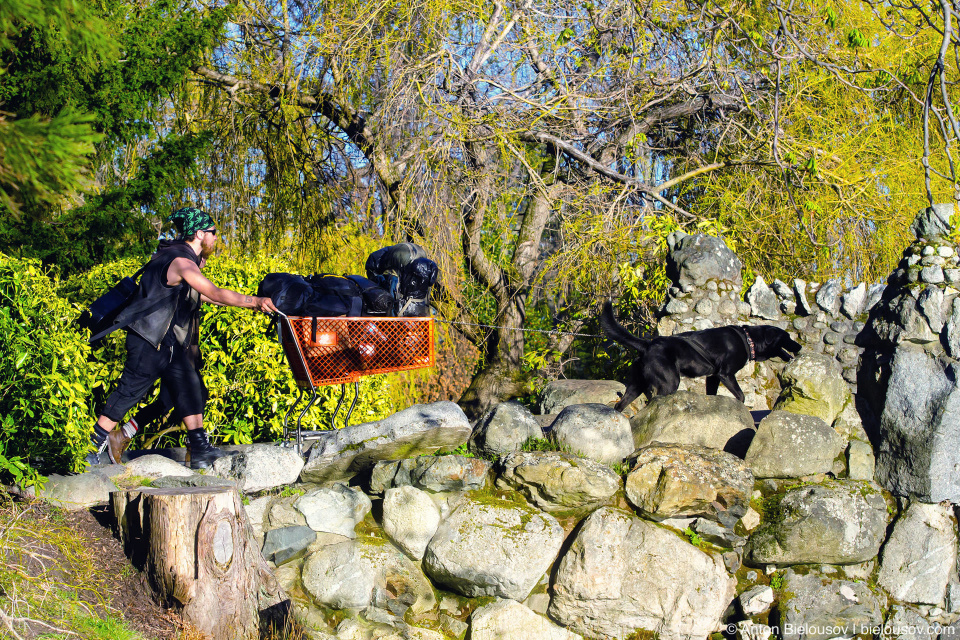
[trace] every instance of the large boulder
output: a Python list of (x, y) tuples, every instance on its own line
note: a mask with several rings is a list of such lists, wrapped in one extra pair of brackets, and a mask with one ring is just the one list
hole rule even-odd
[(819, 417), (776, 410), (766, 416), (760, 423), (744, 459), (756, 478), (793, 478), (831, 472), (835, 459), (844, 451), (844, 440), (837, 432)]
[(500, 463), (502, 470), (497, 482), (498, 486), (518, 491), (539, 508), (549, 513), (594, 509), (610, 501), (621, 487), (620, 477), (607, 466), (595, 461), (560, 452), (516, 452), (504, 457)]
[(302, 514), (308, 527), (316, 531), (336, 534), (351, 538), (356, 537), (355, 528), (371, 510), (372, 504), (370, 500), (363, 492), (341, 483), (337, 483), (331, 486), (315, 489), (298, 498), (293, 504), (294, 508)]
[(376, 464), (372, 473), (370, 484), (372, 493), (379, 494), (392, 487), (411, 486), (424, 490), (434, 492), (464, 491), (484, 488), (492, 464), (484, 459), (453, 455), (444, 456), (422, 456), (393, 461), (381, 461)]
[(562, 628), (518, 602), (511, 600), (500, 600), (478, 608), (471, 614), (470, 629), (470, 640), (579, 640), (581, 636)]
[(853, 397), (849, 386), (842, 376), (842, 370), (836, 359), (825, 355), (805, 351), (792, 360), (785, 366), (780, 375), (781, 393), (774, 408), (794, 413), (818, 417), (831, 426), (847, 405), (853, 403)]
[(785, 574), (781, 599), (779, 604), (782, 640), (826, 640), (838, 637), (853, 637), (864, 632), (863, 630), (879, 627), (882, 621), (881, 605), (877, 597), (865, 583), (830, 579), (815, 573), (800, 575), (789, 569)]
[(588, 516), (558, 566), (549, 612), (551, 617), (567, 628), (588, 637), (621, 638), (642, 630), (654, 632), (663, 640), (703, 640), (715, 630), (723, 614), (735, 595), (736, 580), (728, 575), (720, 558), (700, 550), (665, 528), (618, 509), (605, 506)]
[(187, 477), (200, 475), (194, 471), (175, 461), (165, 456), (154, 454), (147, 454), (133, 459), (124, 465), (125, 469), (124, 475), (130, 477), (139, 477), (153, 479), (164, 477)]
[(921, 350), (903, 344), (895, 351), (880, 424), (879, 443), (876, 454), (876, 476), (878, 481), (893, 494), (935, 504), (945, 500), (960, 502), (960, 475), (955, 472), (960, 464), (960, 367), (955, 362), (931, 356)]
[(527, 597), (556, 558), (563, 540), (563, 530), (553, 517), (529, 506), (505, 501), (488, 496), (474, 496), (463, 501), (440, 526), (427, 548), (423, 561), (426, 572), (438, 584), (467, 597), (495, 596), (522, 601)]
[(742, 284), (742, 263), (733, 251), (729, 249), (721, 239), (703, 234), (689, 235), (682, 232), (674, 232), (668, 239), (670, 250), (667, 257), (667, 277), (683, 289), (704, 287), (709, 280), (726, 281), (738, 286)]
[(309, 449), (309, 457), (301, 473), (301, 481), (320, 483), (341, 479), (348, 479), (361, 472), (371, 470), (378, 460), (391, 460), (431, 454), (439, 450), (453, 450), (468, 441), (471, 431), (470, 422), (459, 406), (452, 402), (445, 401), (424, 405), (416, 405), (376, 422), (354, 425), (330, 432), (330, 435), (319, 440)]
[(222, 457), (213, 463), (213, 474), (219, 477), (235, 481), (241, 491), (250, 493), (295, 483), (305, 463), (295, 449), (269, 444), (257, 444), (236, 455)]
[(302, 585), (317, 604), (339, 609), (359, 609), (373, 604), (386, 605), (393, 601), (420, 614), (437, 606), (433, 588), (418, 566), (393, 546), (384, 542), (351, 540), (321, 547), (306, 558), (302, 570)]
[(653, 443), (695, 445), (723, 450), (742, 456), (753, 436), (754, 421), (748, 408), (733, 398), (722, 396), (710, 396), (688, 391), (656, 397), (630, 421), (635, 445), (638, 449)]
[(623, 414), (608, 406), (599, 404), (581, 404), (568, 406), (560, 412), (553, 424), (552, 437), (561, 445), (576, 455), (609, 464), (620, 463), (635, 449), (629, 421)]
[(745, 549), (745, 561), (755, 566), (771, 564), (784, 565), (815, 563), (832, 564), (855, 564), (865, 562), (876, 557), (885, 537), (888, 518), (887, 506), (878, 487), (867, 482), (847, 480), (840, 480), (791, 488), (767, 501), (763, 523), (751, 535)]
[(411, 486), (402, 486), (386, 490), (383, 502), (383, 529), (400, 549), (416, 560), (422, 559), (427, 546), (440, 524), (440, 511), (428, 494)]
[(470, 450), (484, 456), (491, 457), (501, 456), (520, 449), (529, 438), (543, 438), (542, 430), (530, 411), (517, 402), (505, 402), (499, 404), (483, 415), (475, 426), (469, 440)]
[(631, 504), (646, 518), (658, 521), (675, 517), (702, 517), (721, 522), (731, 528), (746, 512), (753, 489), (754, 477), (742, 460), (726, 452), (693, 445), (657, 445), (643, 448), (630, 458), (632, 469), (626, 477), (626, 495)]
[(891, 535), (884, 546), (877, 581), (897, 601), (938, 606), (943, 602), (948, 582), (956, 571), (957, 549), (957, 524), (949, 509), (940, 505), (913, 502), (895, 523)]
[[(54, 474), (49, 476), (45, 485), (40, 493), (40, 497), (54, 505), (72, 511), (84, 509), (109, 501), (111, 492), (116, 491), (117, 487), (109, 477), (100, 471), (89, 471), (80, 474), (65, 476)], [(124, 468), (120, 465), (110, 465), (118, 471), (122, 472)]]
[(539, 409), (541, 415), (556, 414), (568, 406), (579, 404), (598, 404), (611, 405), (616, 403), (621, 395), (625, 390), (625, 385), (621, 382), (610, 380), (576, 380), (565, 379), (548, 382), (541, 393)]

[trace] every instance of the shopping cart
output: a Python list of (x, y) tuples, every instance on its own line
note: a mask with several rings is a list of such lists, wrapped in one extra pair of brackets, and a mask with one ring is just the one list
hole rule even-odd
[[(276, 318), (278, 336), (298, 388), (297, 399), (284, 416), (283, 440), (294, 444), (300, 453), (304, 441), (324, 438), (330, 431), (304, 431), (301, 426), (302, 418), (318, 399), (318, 386), (341, 384), (341, 394), (330, 423), (331, 429), (336, 429), (336, 420), (345, 399), (347, 383), (354, 383), (354, 396), (343, 425), (348, 426), (359, 395), (359, 379), (364, 376), (430, 367), (435, 364), (433, 318), (315, 317), (295, 317), (277, 313)], [(311, 396), (298, 415), (295, 431), (289, 425), (289, 418), (308, 391)]]

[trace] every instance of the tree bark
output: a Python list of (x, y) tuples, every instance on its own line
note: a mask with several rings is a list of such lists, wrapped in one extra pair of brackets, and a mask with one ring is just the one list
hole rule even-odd
[(262, 625), (275, 622), (277, 612), (289, 611), (289, 602), (260, 553), (237, 491), (229, 487), (192, 487), (170, 489), (145, 488), (113, 492), (111, 498), (117, 533), (135, 566), (145, 571), (164, 604), (178, 609), (184, 618), (200, 631), (215, 640), (259, 638)]

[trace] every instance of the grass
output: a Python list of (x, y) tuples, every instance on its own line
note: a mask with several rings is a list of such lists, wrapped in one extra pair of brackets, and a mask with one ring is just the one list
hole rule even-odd
[[(108, 602), (103, 594), (108, 592), (110, 576), (98, 568), (96, 555), (69, 525), (60, 511), (37, 503), (14, 503), (0, 493), (0, 637), (57, 639), (64, 638), (80, 638), (94, 640), (128, 640), (141, 637), (124, 624), (121, 613)], [(40, 515), (41, 508), (49, 512)]]

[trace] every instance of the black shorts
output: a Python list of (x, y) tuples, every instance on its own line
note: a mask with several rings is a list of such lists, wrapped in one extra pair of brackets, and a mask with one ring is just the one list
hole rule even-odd
[(165, 337), (158, 350), (133, 332), (128, 332), (126, 340), (127, 358), (117, 387), (108, 398), (103, 409), (100, 413), (116, 423), (122, 421), (126, 414), (142, 400), (159, 378), (175, 409), (175, 417), (181, 421), (185, 416), (202, 414), (206, 403), (207, 391), (197, 368), (196, 361), (188, 355), (187, 351), (177, 344), (171, 332)]

